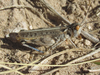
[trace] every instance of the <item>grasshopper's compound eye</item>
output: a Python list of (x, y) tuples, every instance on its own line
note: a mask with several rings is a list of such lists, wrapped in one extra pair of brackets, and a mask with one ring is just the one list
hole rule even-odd
[(78, 24), (76, 27), (77, 32), (79, 30), (80, 26)]

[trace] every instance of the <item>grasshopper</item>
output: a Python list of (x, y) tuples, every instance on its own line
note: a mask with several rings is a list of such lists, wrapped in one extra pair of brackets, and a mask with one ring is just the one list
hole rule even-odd
[(72, 37), (74, 33), (75, 29), (76, 27), (77, 29), (78, 24), (76, 23), (74, 23), (68, 26), (55, 27), (49, 28), (44, 28), (29, 30), (21, 30), (20, 32), (16, 33), (11, 33), (9, 34), (9, 38), (14, 42), (21, 42), (22, 45), (27, 47), (33, 49), (42, 53), (44, 53), (44, 52), (39, 50), (35, 48), (30, 46), (27, 44), (25, 43), (37, 44), (35, 45), (46, 46), (51, 46), (51, 49), (53, 49), (59, 45), (61, 41), (65, 41), (67, 39), (71, 36)]
[[(65, 22), (70, 25), (65, 26), (50, 28), (43, 28), (31, 30), (27, 30), (21, 31), (17, 33), (11, 33), (9, 34), (9, 38), (14, 42), (21, 42), (23, 46), (25, 46), (29, 48), (33, 49), (42, 53), (44, 53), (44, 52), (37, 49), (27, 44), (28, 43), (30, 43), (43, 46), (48, 46), (52, 48), (50, 49), (55, 49), (55, 47), (56, 47), (60, 44), (67, 39), (69, 39), (75, 47), (76, 47), (74, 43), (70, 40), (70, 38), (75, 37), (76, 37), (81, 34), (85, 37), (92, 41), (92, 42), (96, 43), (100, 40), (95, 39), (94, 37), (87, 33), (82, 30), (83, 26), (81, 25), (85, 22), (86, 16), (80, 24), (74, 23), (71, 24), (71, 23), (64, 18), (57, 12), (48, 4), (44, 1), (46, 0), (40, 0), (40, 2), (44, 4), (46, 8), (47, 8), (53, 12)], [(43, 17), (41, 17), (41, 15), (39, 16), (42, 18), (43, 18), (44, 21), (47, 22)]]

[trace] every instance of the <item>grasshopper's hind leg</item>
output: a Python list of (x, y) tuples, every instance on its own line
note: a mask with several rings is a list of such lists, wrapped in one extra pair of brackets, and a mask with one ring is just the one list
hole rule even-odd
[(22, 45), (31, 49), (37, 51), (41, 53), (45, 53), (44, 52), (35, 48), (31, 46), (30, 46), (24, 42), (22, 42)]

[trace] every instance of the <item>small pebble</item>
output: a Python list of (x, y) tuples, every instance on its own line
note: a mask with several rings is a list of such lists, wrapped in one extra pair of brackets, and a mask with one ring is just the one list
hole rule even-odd
[(30, 54), (26, 54), (24, 57), (25, 59), (29, 59), (30, 58)]
[(5, 37), (8, 38), (10, 37), (8, 33)]
[(85, 45), (90, 46), (91, 44), (92, 43), (88, 40), (85, 40), (84, 44), (85, 42)]
[(92, 27), (92, 26), (89, 25), (88, 28), (90, 30), (94, 29)]
[(60, 75), (59, 72), (55, 72), (57, 73), (54, 75)]
[(31, 29), (33, 29), (33, 26), (31, 25), (28, 27)]
[(77, 45), (79, 48), (83, 48), (83, 44), (82, 43), (78, 43)]
[(75, 44), (77, 44), (79, 41), (80, 40), (75, 40)]

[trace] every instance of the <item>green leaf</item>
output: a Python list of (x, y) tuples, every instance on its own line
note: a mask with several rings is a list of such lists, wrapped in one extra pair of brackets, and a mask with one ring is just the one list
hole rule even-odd
[(100, 60), (98, 61), (92, 62), (98, 65), (100, 65)]

